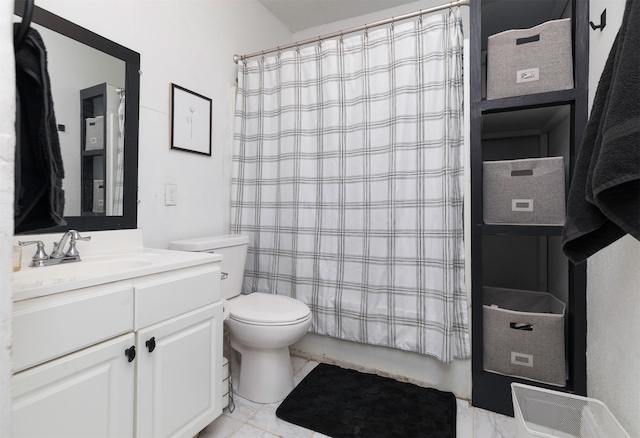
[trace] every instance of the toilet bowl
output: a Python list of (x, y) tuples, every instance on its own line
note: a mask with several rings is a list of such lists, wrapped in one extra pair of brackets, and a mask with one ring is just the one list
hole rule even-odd
[(230, 313), (227, 323), (230, 329), (231, 347), (241, 355), (239, 377), (237, 381), (236, 393), (245, 398), (260, 403), (269, 403), (282, 400), (295, 388), (288, 346), (304, 337), (311, 323), (311, 313), (305, 304), (289, 297), (260, 293), (249, 294), (230, 299), (226, 304)]
[(240, 294), (244, 272), (246, 253), (249, 240), (248, 236), (238, 235), (224, 235), (211, 237), (184, 240), (171, 242), (169, 249), (216, 253), (223, 254), (221, 292), (228, 319), (224, 322), (228, 325), (232, 349), (240, 355), (238, 378), (233, 381), (234, 392), (244, 398), (259, 403), (270, 403), (283, 400), (294, 387), (294, 382), (288, 346), (303, 338), (311, 323), (311, 312), (307, 305), (295, 299), (289, 297), (258, 292), (246, 295)]

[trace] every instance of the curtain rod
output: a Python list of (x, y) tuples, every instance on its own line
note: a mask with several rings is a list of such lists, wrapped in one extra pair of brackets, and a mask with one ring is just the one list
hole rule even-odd
[(434, 12), (444, 9), (467, 5), (470, 5), (470, 0), (458, 0), (445, 4), (390, 18), (331, 33), (284, 45), (246, 55), (233, 55), (234, 64), (240, 62), (238, 61), (261, 55), (295, 47), (355, 32), (411, 18), (417, 16)]

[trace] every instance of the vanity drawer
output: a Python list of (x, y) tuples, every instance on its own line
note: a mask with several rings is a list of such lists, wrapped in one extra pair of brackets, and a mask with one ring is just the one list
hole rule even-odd
[(171, 271), (151, 276), (137, 280), (134, 284), (136, 304), (135, 308), (134, 327), (138, 330), (214, 303), (220, 300), (220, 263), (215, 263), (188, 268), (178, 271)]
[(133, 331), (133, 287), (128, 281), (92, 287), (18, 302), (14, 303), (13, 322), (13, 369), (14, 373), (128, 332)]

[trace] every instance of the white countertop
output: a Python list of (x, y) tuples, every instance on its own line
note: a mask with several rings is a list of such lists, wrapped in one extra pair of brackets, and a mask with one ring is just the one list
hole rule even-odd
[[(143, 248), (140, 230), (115, 230), (117, 231), (83, 232), (82, 236), (92, 236), (91, 241), (80, 241), (77, 245), (82, 261), (43, 267), (29, 267), (36, 245), (23, 247), (21, 270), (13, 273), (13, 298), (14, 302), (92, 286), (114, 282), (178, 269), (221, 261), (223, 257), (219, 254), (177, 251), (162, 249)], [(54, 242), (61, 237), (61, 233), (14, 237), (14, 244), (20, 241), (40, 240), (44, 242), (46, 252), (50, 253)]]

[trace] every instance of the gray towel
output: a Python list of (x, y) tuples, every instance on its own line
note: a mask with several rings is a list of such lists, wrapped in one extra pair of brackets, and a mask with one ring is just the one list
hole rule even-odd
[(567, 202), (567, 216), (562, 236), (563, 251), (572, 262), (579, 263), (628, 233), (640, 241), (640, 49), (640, 1), (627, 0), (622, 23), (599, 82), (590, 117), (578, 155)]

